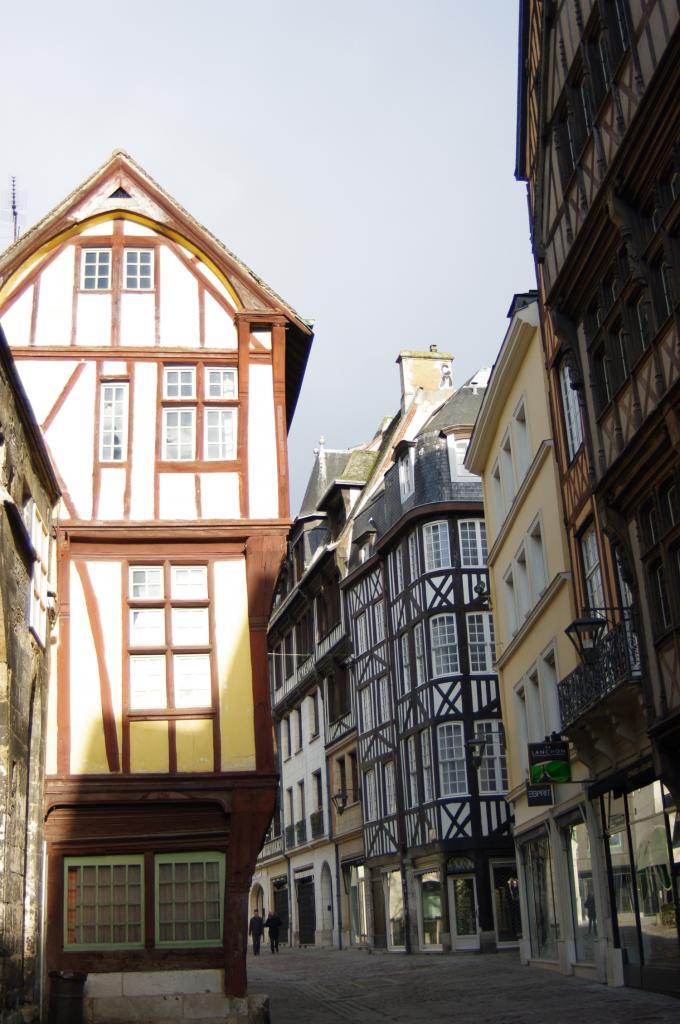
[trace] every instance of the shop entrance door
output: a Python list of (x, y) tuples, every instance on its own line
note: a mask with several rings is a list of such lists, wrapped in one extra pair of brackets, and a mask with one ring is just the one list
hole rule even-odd
[(471, 875), (457, 875), (449, 877), (448, 883), (449, 891), (449, 903), (451, 918), (451, 926), (452, 948), (456, 950), (478, 950), (480, 946), (475, 876)]
[(316, 929), (315, 898), (315, 890), (313, 876), (297, 879), (297, 891), (299, 934), (299, 945), (314, 945)]
[(283, 943), (289, 943), (288, 931), (289, 927), (289, 916), (288, 887), (283, 887), (274, 889), (274, 908), (275, 912), (280, 918), (282, 923), (279, 934), (279, 940)]

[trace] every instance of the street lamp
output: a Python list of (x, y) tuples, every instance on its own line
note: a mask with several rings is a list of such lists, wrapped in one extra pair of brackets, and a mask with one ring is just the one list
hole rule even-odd
[(348, 795), (346, 790), (341, 790), (331, 796), (331, 800), (335, 807), (338, 815), (341, 815), (344, 811), (347, 805), (347, 799)]
[(483, 761), (484, 750), (486, 746), (487, 740), (480, 737), (469, 738), (465, 742), (465, 746), (469, 754), (473, 767), (478, 771)]
[(607, 624), (607, 620), (601, 616), (593, 615), (575, 619), (564, 631), (574, 646), (583, 665), (591, 666), (597, 661), (597, 647), (601, 636)]

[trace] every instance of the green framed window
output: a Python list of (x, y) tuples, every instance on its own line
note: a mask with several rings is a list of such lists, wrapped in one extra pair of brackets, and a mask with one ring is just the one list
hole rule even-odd
[(143, 856), (121, 855), (104, 857), (66, 857), (64, 863), (64, 948), (68, 950), (131, 948), (143, 948), (144, 930), (144, 881)]
[(217, 852), (158, 854), (155, 858), (155, 942), (157, 946), (205, 946), (220, 945), (222, 941), (225, 874), (225, 854)]

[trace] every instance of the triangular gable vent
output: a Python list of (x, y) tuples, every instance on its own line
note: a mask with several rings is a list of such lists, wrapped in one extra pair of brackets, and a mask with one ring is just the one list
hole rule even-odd
[(120, 185), (111, 195), (109, 198), (114, 199), (120, 199), (118, 198), (126, 199), (130, 199), (131, 197), (129, 193)]

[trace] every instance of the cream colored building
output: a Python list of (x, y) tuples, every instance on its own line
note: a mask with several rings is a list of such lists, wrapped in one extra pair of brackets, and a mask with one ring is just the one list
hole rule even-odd
[(522, 961), (551, 964), (563, 971), (620, 983), (620, 973), (608, 959), (611, 938), (607, 931), (605, 864), (591, 858), (591, 850), (599, 850), (598, 830), (591, 804), (586, 799), (587, 769), (571, 756), (572, 783), (546, 786), (553, 804), (528, 805), (528, 744), (561, 737), (562, 729), (557, 685), (578, 663), (576, 652), (564, 630), (576, 617), (557, 466), (554, 453), (548, 393), (536, 292), (514, 296), (508, 329), (495, 365), (467, 454), (466, 467), (482, 477), (489, 548), (488, 564), (497, 642), (497, 660), (508, 755), (509, 783), (508, 799), (513, 813), (523, 936), (520, 946)]

